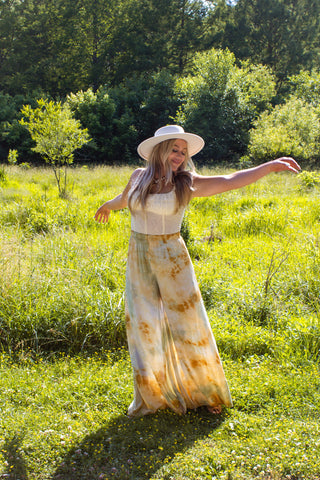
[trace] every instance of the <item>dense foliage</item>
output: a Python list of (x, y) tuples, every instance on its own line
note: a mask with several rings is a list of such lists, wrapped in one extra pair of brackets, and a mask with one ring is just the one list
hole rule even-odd
[(206, 53), (196, 54), (193, 71), (189, 76), (181, 78), (177, 83), (178, 94), (181, 99), (181, 105), (175, 120), (189, 131), (196, 131), (207, 140), (205, 155), (217, 160), (234, 158), (235, 155), (241, 155), (248, 141), (248, 132), (254, 119), (270, 105), (270, 101), (275, 95), (275, 80), (267, 67), (250, 65), (247, 61), (237, 67), (234, 55), (228, 50), (223, 51), (213, 49)]
[(319, 140), (320, 130), (320, 122), (319, 111), (311, 105), (304, 102), (300, 99), (293, 97), (284, 104), (276, 106), (271, 113), (264, 112), (256, 122), (255, 127), (250, 131), (249, 153), (255, 161), (262, 161), (266, 158), (272, 157), (275, 158), (286, 153), (286, 154), (310, 163), (320, 157), (320, 144)]
[(297, 69), (319, 68), (319, 31), (320, 3), (313, 0), (240, 0), (233, 2), (222, 0), (80, 0), (76, 2), (72, 0), (2, 0), (0, 4), (0, 44), (1, 58), (0, 89), (12, 95), (24, 93), (40, 88), (54, 96), (84, 90), (91, 86), (95, 89), (102, 84), (116, 84), (135, 74), (154, 72), (163, 69), (168, 69), (173, 73), (182, 74), (186, 72), (195, 53), (215, 47), (229, 47), (238, 58), (251, 60), (271, 66), (279, 78), (283, 79), (288, 74), (297, 73)]
[(280, 82), (286, 81), (287, 75), (294, 74), (301, 69), (319, 68), (320, 2), (313, 0), (238, 0), (236, 7), (231, 9), (224, 33), (223, 46), (231, 49), (239, 59), (250, 58), (254, 62), (261, 62), (270, 66)]
[[(255, 137), (249, 133), (261, 113), (268, 112), (274, 105), (283, 105), (294, 96), (315, 107), (319, 106), (320, 88), (319, 66), (320, 4), (312, 0), (240, 0), (236, 1), (218, 0), (203, 1), (199, 0), (80, 0), (76, 2), (72, 0), (1, 0), (0, 8), (0, 161), (5, 161), (10, 149), (18, 149), (19, 161), (37, 163), (40, 159), (32, 150), (33, 144), (27, 131), (19, 122), (23, 105), (36, 106), (39, 99), (67, 102), (75, 116), (90, 133), (93, 142), (76, 152), (75, 161), (85, 163), (137, 163), (136, 144), (161, 125), (177, 121), (205, 137), (206, 147), (198, 161), (209, 163), (236, 160), (248, 154), (249, 139)], [(257, 158), (277, 149), (262, 146)], [(310, 159), (305, 151), (299, 160)], [(312, 160), (319, 161), (317, 152)]]

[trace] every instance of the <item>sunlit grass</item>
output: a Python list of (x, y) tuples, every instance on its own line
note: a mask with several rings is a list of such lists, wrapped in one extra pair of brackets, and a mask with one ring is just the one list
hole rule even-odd
[[(288, 174), (272, 175), (247, 188), (206, 199), (195, 199), (188, 208), (183, 230), (225, 368), (235, 407), (224, 412), (221, 418), (212, 417), (204, 409), (181, 417), (167, 411), (133, 421), (124, 416), (133, 394), (130, 362), (126, 346), (124, 319), (124, 293), (126, 257), (130, 227), (129, 211), (112, 212), (109, 225), (95, 224), (93, 217), (98, 206), (121, 191), (131, 174), (132, 168), (73, 168), (69, 173), (70, 187), (68, 199), (59, 198), (52, 171), (48, 169), (26, 169), (6, 167), (7, 180), (0, 185), (1, 210), (0, 215), (0, 340), (2, 351), (0, 366), (0, 478), (34, 480), (62, 479), (67, 480), (139, 479), (300, 480), (320, 479), (319, 449), (320, 445), (319, 424), (320, 389), (319, 362), (320, 336), (320, 217), (319, 186), (306, 184), (302, 177)], [(202, 173), (223, 173), (219, 169)]]
[(21, 359), (19, 365), (2, 356), (1, 365), (2, 386), (1, 407), (2, 414), (0, 432), (2, 473), (15, 472), (13, 478), (44, 479), (98, 479), (113, 478), (194, 479), (215, 477), (220, 479), (283, 478), (316, 479), (319, 471), (319, 379), (317, 367), (309, 362), (300, 367), (291, 363), (279, 363), (267, 358), (252, 357), (244, 362), (224, 362), (235, 404), (234, 409), (227, 411), (219, 418), (210, 415), (203, 409), (180, 417), (170, 412), (160, 412), (155, 415), (133, 420), (126, 417), (125, 412), (132, 395), (132, 382), (128, 354), (124, 351), (86, 358), (61, 356), (48, 361)]

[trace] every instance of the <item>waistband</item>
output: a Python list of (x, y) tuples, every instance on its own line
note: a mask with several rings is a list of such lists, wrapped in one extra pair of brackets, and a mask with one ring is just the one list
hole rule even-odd
[(133, 230), (131, 230), (131, 236), (136, 239), (139, 240), (167, 240), (177, 238), (181, 237), (180, 236), (180, 232), (173, 233), (171, 234), (167, 234), (153, 235), (140, 233)]

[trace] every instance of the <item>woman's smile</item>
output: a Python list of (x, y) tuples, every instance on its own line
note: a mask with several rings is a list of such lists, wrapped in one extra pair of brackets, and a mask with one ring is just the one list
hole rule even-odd
[(180, 166), (181, 165), (182, 165), (185, 160), (185, 159), (187, 152), (187, 143), (185, 140), (181, 139), (177, 139), (174, 144), (172, 150), (172, 151), (169, 155), (168, 159), (170, 164), (173, 171), (177, 171)]

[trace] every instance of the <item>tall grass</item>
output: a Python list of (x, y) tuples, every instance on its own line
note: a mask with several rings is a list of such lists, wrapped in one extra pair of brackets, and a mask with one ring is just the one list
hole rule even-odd
[[(11, 166), (1, 190), (2, 208), (0, 214), (1, 235), (0, 338), (2, 348), (13, 353), (26, 348), (38, 351), (61, 350), (71, 352), (98, 350), (125, 345), (124, 310), (124, 285), (127, 243), (130, 232), (130, 218), (127, 210), (114, 212), (107, 226), (95, 223), (93, 217), (96, 208), (107, 199), (113, 197), (125, 186), (132, 170), (125, 168), (72, 169), (73, 189), (67, 201), (59, 198), (50, 169), (23, 170)], [(291, 345), (294, 352), (307, 334), (308, 340), (304, 355), (318, 356), (320, 342), (318, 314), (320, 306), (320, 210), (317, 187), (305, 187), (298, 177), (280, 174), (268, 177), (244, 189), (205, 199), (195, 199), (188, 208), (184, 224), (184, 235), (192, 257), (200, 286), (213, 328), (221, 346), (232, 358), (269, 353), (276, 355), (282, 344)], [(301, 322), (292, 322), (291, 318), (302, 318), (305, 326), (301, 328)]]

